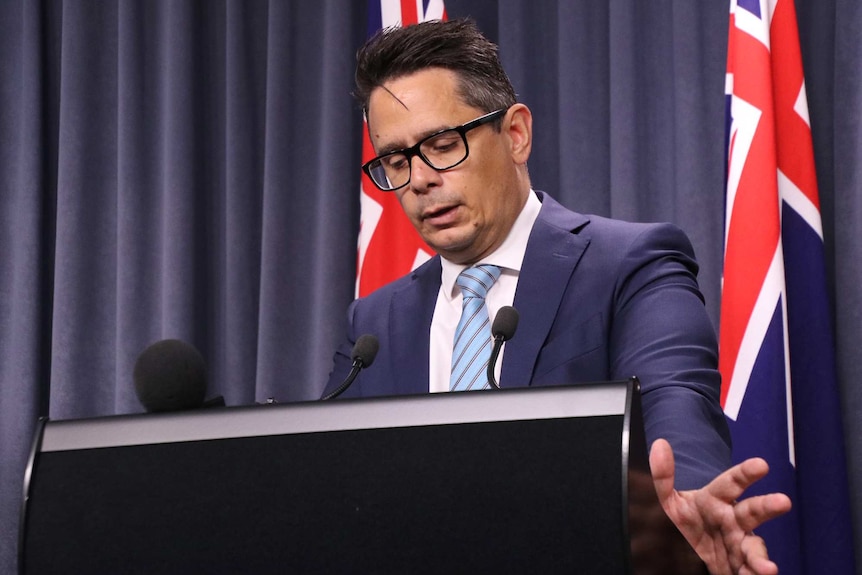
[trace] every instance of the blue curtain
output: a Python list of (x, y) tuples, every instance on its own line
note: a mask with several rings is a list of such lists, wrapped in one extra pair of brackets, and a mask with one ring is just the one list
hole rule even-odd
[[(37, 417), (74, 418), (143, 411), (133, 391), (132, 368), (139, 353), (152, 342), (172, 336), (194, 344), (208, 361), (209, 395), (222, 394), (230, 406), (276, 398), (282, 402), (315, 398), (323, 388), (354, 287), (359, 208), (360, 113), (351, 96), (355, 50), (366, 37), (365, 3), (334, 0), (198, 1), (8, 0), (0, 4), (0, 573), (15, 570), (23, 469)], [(718, 327), (723, 223), (725, 53), (727, 2), (445, 0), (449, 17), (471, 15), (499, 47), (520, 98), (534, 110), (536, 137), (530, 171), (533, 183), (575, 210), (633, 220), (675, 222), (689, 233), (702, 266), (700, 279), (711, 317)], [(862, 392), (855, 381), (862, 330), (862, 63), (858, 42), (862, 11), (855, 0), (797, 0), (827, 248), (852, 492), (862, 492)], [(855, 496), (856, 549), (862, 550), (862, 502)]]

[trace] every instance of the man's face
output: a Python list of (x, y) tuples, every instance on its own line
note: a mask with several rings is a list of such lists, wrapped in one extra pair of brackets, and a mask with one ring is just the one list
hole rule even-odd
[[(526, 200), (530, 184), (518, 173), (517, 164), (520, 158), (513, 151), (513, 140), (509, 128), (513, 117), (511, 111), (502, 117), (503, 130), (498, 133), (490, 123), (467, 132), (469, 155), (465, 161), (451, 169), (441, 172), (434, 170), (418, 157), (412, 159), (411, 179), (408, 185), (395, 191), (406, 214), (427, 244), (443, 257), (456, 263), (471, 264), (492, 252), (504, 241)], [(371, 140), (378, 154), (412, 146), (425, 137), (440, 130), (460, 125), (484, 115), (485, 111), (466, 105), (456, 93), (456, 75), (449, 70), (432, 68), (390, 81), (373, 91), (369, 100), (368, 119)]]

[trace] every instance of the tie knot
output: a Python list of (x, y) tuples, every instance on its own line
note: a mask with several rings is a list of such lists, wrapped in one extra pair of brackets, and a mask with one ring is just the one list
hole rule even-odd
[(461, 289), (463, 298), (477, 298), (484, 299), (488, 291), (499, 277), (501, 273), (501, 269), (497, 266), (486, 264), (480, 264), (463, 270), (458, 277), (456, 282)]

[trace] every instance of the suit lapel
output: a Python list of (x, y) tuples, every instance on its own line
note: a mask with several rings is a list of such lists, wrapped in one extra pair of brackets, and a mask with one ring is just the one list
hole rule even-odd
[(394, 377), (399, 378), (399, 388), (410, 394), (429, 393), (430, 327), (441, 282), (441, 266), (439, 256), (435, 257), (412, 273), (412, 281), (393, 294), (390, 309), (390, 341), (394, 350), (393, 361)]
[(502, 387), (519, 387), (529, 385), (538, 356), (556, 317), (563, 296), (570, 282), (576, 266), (589, 242), (587, 234), (572, 233), (589, 222), (585, 216), (569, 211), (554, 200), (541, 192), (537, 192), (543, 204), (540, 214), (535, 223), (528, 242), (513, 304), (520, 314), (521, 320), (517, 333), (506, 345), (500, 379)]

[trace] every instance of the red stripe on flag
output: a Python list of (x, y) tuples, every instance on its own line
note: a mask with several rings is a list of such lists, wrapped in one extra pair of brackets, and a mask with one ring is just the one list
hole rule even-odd
[(794, 108), (804, 82), (800, 45), (795, 35), (797, 28), (795, 13), (788, 2), (778, 2), (771, 22), (772, 64), (773, 80), (775, 87), (775, 102), (778, 150), (778, 167), (808, 198), (819, 209), (819, 201), (814, 163), (810, 160), (814, 157), (812, 138), (809, 126)]
[(419, 16), (417, 10), (417, 4), (416, 0), (401, 0), (401, 8), (402, 26), (406, 26), (418, 23), (419, 21)]
[[(747, 34), (734, 27), (730, 31), (729, 43), (731, 54), (746, 54), (746, 63), (731, 62), (727, 65), (734, 71), (734, 95), (755, 107), (761, 112), (741, 174), (732, 208), (726, 243), (721, 319), (719, 369), (723, 376), (721, 401), (724, 405), (744, 335), (780, 239), (780, 222), (776, 171), (775, 137), (770, 56), (767, 48)], [(744, 153), (734, 140), (732, 154)]]

